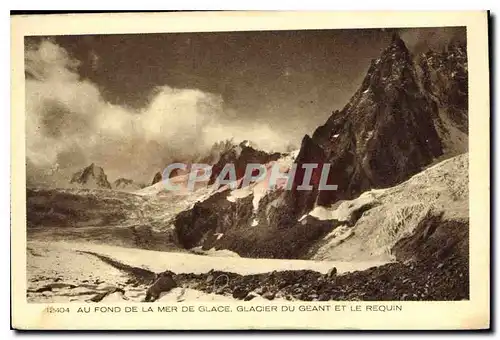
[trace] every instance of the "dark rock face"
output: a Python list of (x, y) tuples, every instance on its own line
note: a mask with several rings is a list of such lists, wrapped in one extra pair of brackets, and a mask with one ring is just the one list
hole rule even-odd
[(107, 177), (102, 168), (92, 163), (92, 164), (78, 172), (73, 175), (70, 181), (71, 184), (75, 184), (80, 185), (86, 187), (111, 189), (111, 185), (108, 181)]
[(443, 144), (443, 148), (446, 154), (454, 155), (467, 152), (468, 148), (468, 67), (466, 50), (466, 46), (458, 43), (452, 43), (444, 50), (439, 52), (431, 51), (424, 53), (417, 57), (417, 73), (425, 93), (436, 105), (440, 116), (435, 120), (435, 126)]
[[(441, 143), (432, 119), (438, 115), (436, 107), (420, 90), (412, 58), (404, 43), (399, 37), (395, 36), (391, 45), (384, 51), (379, 59), (373, 61), (361, 86), (342, 111), (333, 113), (326, 123), (315, 131), (311, 140), (322, 149), (325, 155), (324, 161), (331, 164), (329, 183), (338, 185), (338, 191), (325, 191), (318, 194), (317, 203), (321, 205), (331, 204), (341, 199), (350, 199), (371, 188), (392, 186), (403, 181), (419, 171), (442, 153)], [(310, 154), (310, 150), (303, 148), (300, 154)], [(297, 192), (299, 197), (305, 193)]]
[(154, 302), (160, 297), (161, 293), (167, 292), (178, 286), (176, 282), (173, 278), (174, 273), (167, 270), (167, 271), (157, 274), (153, 283), (147, 290), (145, 300), (145, 302)]
[[(291, 191), (283, 193), (273, 204), (278, 204), (281, 214), (274, 219), (270, 217), (271, 223), (292, 228), (298, 217), (311, 210), (314, 205), (331, 205), (340, 200), (352, 199), (368, 189), (389, 187), (402, 182), (418, 172), (443, 154), (443, 147), (441, 139), (436, 129), (436, 124), (442, 124), (438, 105), (421, 85), (412, 56), (401, 39), (396, 34), (391, 44), (383, 52), (380, 58), (373, 61), (362, 84), (343, 110), (334, 112), (324, 125), (318, 127), (311, 137), (305, 135), (296, 162), (298, 166), (296, 181), (302, 181), (304, 171), (299, 169), (303, 163), (316, 163), (320, 166), (313, 173), (311, 183), (314, 189), (310, 191), (301, 191), (296, 189), (300, 183), (294, 183)], [(339, 185), (337, 191), (320, 191), (318, 186), (322, 164), (330, 164), (330, 170), (327, 184)], [(445, 86), (438, 86), (445, 94), (447, 89), (454, 93), (444, 97), (453, 98), (466, 96), (466, 92), (462, 92), (463, 83), (458, 81), (456, 87), (449, 89)], [(464, 63), (460, 53), (460, 57), (451, 57), (458, 64)], [(463, 71), (454, 77), (463, 80)], [(464, 101), (453, 99), (458, 105), (462, 105)], [(460, 69), (457, 65), (451, 69)]]
[(162, 174), (159, 172), (157, 172), (154, 177), (152, 181), (151, 185), (153, 185), (161, 181), (162, 179)]
[(242, 299), (246, 298), (249, 292), (247, 289), (240, 287), (236, 287), (233, 291), (233, 295), (232, 293), (233, 298), (241, 300)]
[[(124, 204), (121, 198), (104, 200), (91, 192), (81, 193), (75, 194), (75, 193), (56, 190), (44, 189), (27, 189), (26, 194), (26, 203), (28, 224), (28, 228), (33, 227), (68, 226), (81, 226), (92, 225), (96, 226), (113, 225), (123, 222), (127, 217), (126, 212), (135, 208), (134, 204)], [(116, 194), (124, 194), (117, 191)]]
[(228, 230), (215, 246), (216, 249), (228, 249), (235, 252), (244, 257), (263, 258), (280, 258), (284, 259), (299, 258), (305, 257), (310, 247), (316, 240), (320, 239), (337, 227), (339, 224), (334, 221), (322, 221), (318, 220), (313, 217), (308, 216), (305, 220), (286, 226), (281, 226), (269, 224), (264, 220), (256, 226), (246, 225)]
[[(152, 179), (151, 185), (153, 185), (163, 180), (163, 176), (161, 172), (157, 172), (154, 176), (153, 181)], [(173, 169), (169, 174), (169, 178), (172, 178), (179, 175), (180, 174), (180, 170), (178, 169)], [(181, 163), (176, 161), (174, 162), (171, 163)]]
[[(303, 138), (300, 150), (295, 160), (297, 168), (292, 190), (278, 190), (268, 194), (260, 201), (258, 211), (251, 213), (237, 223), (227, 223), (219, 213), (236, 204), (227, 202), (219, 196), (211, 196), (209, 205), (198, 204), (197, 209), (182, 213), (176, 222), (176, 228), (182, 230), (181, 235), (197, 234), (201, 230), (225, 230), (222, 238), (213, 244), (216, 249), (229, 249), (243, 256), (258, 257), (301, 258), (319, 239), (338, 226), (337, 221), (320, 221), (309, 216), (302, 219), (314, 206), (326, 206), (333, 205), (340, 201), (353, 199), (369, 189), (390, 187), (403, 182), (439, 158), (452, 156), (445, 147), (445, 133), (451, 124), (457, 125), (453, 128), (463, 132), (467, 114), (467, 70), (465, 50), (455, 46), (446, 52), (424, 54), (426, 61), (419, 60), (422, 66), (417, 67), (412, 56), (399, 36), (394, 35), (392, 42), (382, 53), (380, 57), (372, 62), (360, 87), (342, 110), (333, 112), (325, 123), (317, 128), (312, 135)], [(257, 152), (252, 148), (240, 144), (239, 149), (229, 148), (214, 166), (212, 181), (228, 161), (237, 164), (237, 176), (243, 176), (242, 170), (247, 163), (263, 163), (276, 159), (280, 155), (267, 155)], [(311, 180), (312, 190), (299, 190), (305, 171), (301, 166), (307, 163), (315, 163), (319, 166), (313, 170)], [(326, 164), (331, 166), (326, 184), (337, 185), (337, 190), (321, 191), (319, 187), (322, 166)], [(186, 244), (192, 246), (199, 245), (202, 239), (199, 235)], [(245, 204), (252, 204), (249, 197), (237, 203), (239, 209)], [(458, 109), (443, 111), (443, 105)], [(255, 226), (249, 224), (252, 218), (259, 221)], [(446, 134), (446, 143), (453, 139)]]
[(213, 233), (224, 233), (228, 230), (248, 226), (252, 215), (252, 197), (244, 198), (235, 202), (230, 202), (226, 198), (230, 191), (226, 191), (213, 195), (205, 201), (195, 203), (192, 209), (179, 213), (174, 220), (178, 241), (186, 248), (191, 248), (206, 242), (213, 244)]
[(234, 145), (233, 147), (227, 148), (221, 153), (219, 159), (213, 166), (209, 184), (213, 184), (220, 173), (226, 164), (234, 164), (237, 180), (244, 176), (247, 164), (254, 163), (261, 164), (265, 164), (277, 159), (282, 155), (279, 153), (273, 153), (271, 154), (264, 151), (253, 148), (248, 141), (244, 141), (238, 145)]
[(428, 95), (434, 99), (440, 108), (444, 110), (446, 115), (455, 126), (464, 133), (468, 133), (468, 67), (466, 50), (466, 46), (455, 43), (449, 45), (445, 51), (438, 52), (434, 51), (430, 51), (419, 56), (417, 59), (418, 70), (420, 74), (422, 86)]
[[(429, 214), (416, 229), (415, 233), (397, 243), (391, 250), (398, 261), (381, 266), (347, 273), (337, 273), (336, 268), (332, 268), (326, 275), (314, 271), (306, 270), (270, 272), (252, 275), (241, 275), (229, 272), (213, 271), (203, 274), (178, 274), (174, 276), (176, 282), (210, 293), (230, 295), (237, 299), (245, 300), (258, 295), (271, 300), (277, 297), (310, 301), (349, 300), (380, 301), (412, 300), (416, 301), (429, 300), (437, 301), (450, 300), (461, 300), (469, 298), (469, 271), (468, 250), (469, 246), (468, 221), (459, 222), (446, 220), (441, 216)], [(228, 285), (225, 290), (214, 290), (213, 280), (208, 278), (228, 276)]]
[(337, 274), (337, 269), (336, 267), (332, 267), (334, 268), (330, 269), (326, 275), (326, 277), (330, 279), (334, 278)]
[(227, 153), (231, 150), (236, 148), (237, 146), (232, 139), (228, 139), (214, 143), (210, 149), (207, 154), (197, 159), (196, 163), (208, 164), (212, 165), (217, 163), (221, 158), (221, 156)]

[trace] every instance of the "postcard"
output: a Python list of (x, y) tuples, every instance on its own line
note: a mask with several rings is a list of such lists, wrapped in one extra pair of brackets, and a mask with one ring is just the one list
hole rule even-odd
[(12, 15), (12, 176), (11, 180), (12, 328), (25, 330), (84, 329), (142, 330), (306, 329), (310, 330), (371, 329), (486, 329), (490, 327), (489, 84), (487, 12), (179, 12), (171, 13)]

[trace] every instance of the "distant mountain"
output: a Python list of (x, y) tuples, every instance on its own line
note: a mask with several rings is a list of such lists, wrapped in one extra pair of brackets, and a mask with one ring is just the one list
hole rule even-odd
[(70, 184), (74, 184), (90, 188), (101, 188), (112, 189), (111, 185), (108, 181), (107, 177), (102, 167), (97, 166), (93, 163), (85, 168), (75, 173), (70, 180)]
[(153, 185), (161, 181), (162, 180), (162, 176), (161, 172), (157, 172), (154, 176), (152, 181), (151, 184), (152, 185)]
[[(218, 237), (219, 247), (239, 252), (247, 256), (287, 258), (301, 256), (320, 239), (334, 229), (338, 224), (313, 218), (301, 219), (316, 207), (332, 206), (346, 200), (351, 200), (371, 189), (393, 187), (438, 161), (467, 151), (467, 62), (465, 50), (459, 46), (451, 46), (443, 52), (429, 52), (415, 58), (409, 51), (400, 37), (395, 33), (389, 46), (383, 50), (379, 58), (373, 60), (361, 85), (343, 109), (332, 113), (325, 123), (317, 128), (311, 136), (304, 136), (297, 157), (293, 159), (298, 166), (291, 191), (275, 190), (259, 196), (250, 190), (236, 201), (228, 192), (218, 193), (177, 216), (175, 223), (181, 241), (187, 247), (201, 245), (215, 233), (224, 235)], [(247, 145), (227, 148), (212, 169), (215, 177), (227, 162), (237, 163), (237, 169), (248, 163), (266, 163), (281, 157), (258, 152)], [(304, 171), (300, 166), (306, 163), (319, 163), (319, 168), (313, 171), (311, 183), (313, 190), (305, 191), (296, 189), (302, 182)], [(338, 191), (319, 191), (319, 181), (323, 163), (331, 166), (327, 183), (338, 185)], [(292, 249), (278, 249), (276, 240), (293, 245)]]

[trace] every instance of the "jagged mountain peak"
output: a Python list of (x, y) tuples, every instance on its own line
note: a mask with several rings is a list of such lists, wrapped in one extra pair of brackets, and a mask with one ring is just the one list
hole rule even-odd
[(90, 165), (79, 171), (74, 174), (70, 180), (70, 184), (75, 184), (87, 187), (96, 188), (104, 188), (111, 189), (111, 185), (108, 180), (106, 175), (102, 167), (97, 166), (95, 163), (91, 163)]
[[(418, 66), (402, 39), (395, 34), (392, 41), (371, 64), (361, 85), (342, 110), (334, 111), (325, 123), (317, 128), (312, 135), (304, 135), (300, 148), (293, 160), (297, 166), (291, 190), (279, 189), (267, 192), (262, 197), (254, 191), (237, 199), (228, 199), (227, 193), (221, 192), (191, 209), (177, 216), (175, 223), (177, 229), (190, 247), (204, 242), (206, 233), (223, 233), (215, 247), (226, 248), (246, 255), (269, 256), (281, 256), (287, 252), (301, 253), (304, 244), (312, 244), (338, 226), (321, 220), (310, 219), (308, 215), (311, 209), (321, 208), (336, 209), (346, 201), (350, 201), (371, 189), (383, 189), (402, 183), (431, 164), (444, 155), (443, 139), (437, 125), (442, 116), (439, 104), (429, 95), (429, 91), (443, 103), (461, 108), (466, 96), (466, 70), (460, 50), (425, 56), (427, 69), (418, 74)], [(313, 190), (299, 190), (304, 172), (302, 165), (307, 163), (328, 164), (330, 170), (326, 184), (338, 186), (336, 190), (322, 190), (318, 184), (318, 171), (313, 171), (310, 181)], [(354, 209), (355, 213), (340, 223), (349, 229), (364, 212), (379, 202), (370, 201), (363, 207), (351, 207), (349, 202), (344, 205)], [(243, 166), (248, 159), (244, 150), (239, 157), (227, 157), (226, 161), (239, 162)], [(457, 115), (465, 112), (453, 110), (446, 113), (452, 119)], [(422, 77), (428, 80), (429, 87), (422, 86)], [(220, 169), (224, 162), (214, 165), (215, 170)], [(253, 206), (256, 196), (258, 203), (257, 208)], [(226, 156), (234, 156), (229, 151)]]
[[(400, 182), (420, 170), (434, 159), (442, 154), (442, 146), (433, 122), (438, 115), (436, 104), (423, 94), (412, 57), (404, 42), (398, 35), (394, 35), (391, 43), (382, 52), (379, 58), (373, 60), (361, 85), (345, 107), (340, 111), (334, 111), (325, 124), (317, 128), (312, 137), (314, 143), (308, 142), (308, 136), (304, 139), (298, 160), (312, 158), (306, 154), (318, 155), (322, 154), (310, 146), (318, 145), (325, 155), (324, 162), (332, 164), (329, 184), (339, 184), (339, 190), (335, 192), (320, 192), (316, 202), (328, 205), (340, 199), (348, 199), (370, 188), (390, 186)], [(296, 196), (305, 196), (304, 192)]]
[(162, 173), (158, 171), (154, 176), (152, 181), (151, 184), (152, 185), (154, 185), (162, 180)]

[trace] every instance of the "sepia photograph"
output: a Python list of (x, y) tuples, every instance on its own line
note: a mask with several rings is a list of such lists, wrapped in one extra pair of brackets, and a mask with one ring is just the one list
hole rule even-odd
[(129, 303), (140, 303), (137, 308), (166, 312), (196, 302), (196, 312), (280, 312), (283, 302), (303, 312), (330, 312), (342, 302), (363, 302), (364, 312), (402, 312), (405, 301), (424, 302), (471, 301), (471, 289), (469, 128), (472, 114), (488, 118), (489, 112), (470, 112), (469, 59), (467, 24), (463, 25), (301, 29), (79, 34), (26, 34), (23, 38), (24, 64), (23, 168), (17, 169), (25, 174), (25, 226), (16, 226), (25, 238), (25, 298), (28, 305), (41, 304), (56, 314), (78, 304), (78, 312), (121, 309)]

